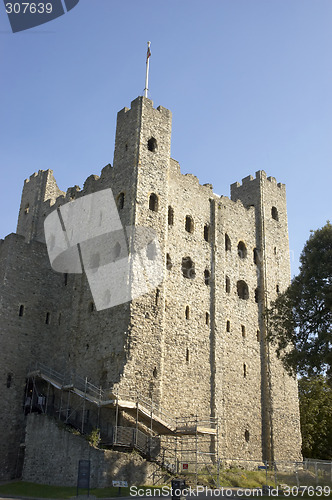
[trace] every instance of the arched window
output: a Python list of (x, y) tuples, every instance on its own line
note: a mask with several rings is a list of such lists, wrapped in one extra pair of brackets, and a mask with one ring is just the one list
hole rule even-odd
[(242, 280), (241, 280), (237, 282), (237, 292), (240, 299), (247, 300), (249, 297), (249, 292), (248, 285)]
[(181, 267), (183, 275), (185, 278), (194, 279), (196, 274), (195, 273), (195, 265), (191, 258), (189, 257), (186, 257), (182, 258), (182, 265)]
[(245, 243), (242, 241), (241, 240), (238, 244), (238, 253), (239, 257), (243, 259), (247, 257), (247, 249)]
[(149, 209), (152, 211), (157, 212), (158, 210), (158, 197), (155, 193), (151, 193), (149, 199)]
[(172, 207), (170, 205), (168, 208), (168, 225), (173, 225), (174, 223), (174, 211)]
[(125, 196), (123, 192), (122, 192), (118, 195), (117, 199), (117, 203), (118, 209), (122, 210), (124, 207), (124, 202)]
[(276, 207), (274, 205), (271, 210), (271, 214), (273, 219), (277, 221), (279, 220), (278, 211)]
[(208, 242), (210, 241), (210, 227), (207, 223), (204, 227), (204, 240)]
[(185, 230), (190, 233), (193, 233), (194, 229), (194, 223), (192, 217), (189, 215), (187, 215), (186, 218), (185, 226)]
[(207, 268), (204, 272), (204, 278), (205, 284), (207, 287), (210, 283), (210, 272)]
[(227, 276), (226, 275), (225, 284), (226, 293), (230, 293), (230, 278)]
[(186, 320), (189, 320), (190, 314), (189, 306), (187, 304), (185, 311), (185, 316)]
[(155, 138), (153, 137), (152, 137), (148, 140), (147, 147), (148, 145), (148, 150), (152, 152), (156, 152), (157, 148), (157, 142)]
[(227, 251), (231, 251), (231, 241), (228, 235), (229, 234), (225, 234), (225, 250)]

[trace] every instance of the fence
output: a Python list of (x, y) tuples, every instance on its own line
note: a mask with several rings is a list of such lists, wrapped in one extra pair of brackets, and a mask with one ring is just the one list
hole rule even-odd
[(224, 458), (219, 460), (219, 478), (220, 486), (249, 487), (262, 487), (265, 485), (283, 489), (287, 486), (293, 488), (327, 488), (323, 491), (332, 491), (332, 462), (306, 459), (303, 461), (285, 461), (263, 462), (256, 460), (228, 459)]

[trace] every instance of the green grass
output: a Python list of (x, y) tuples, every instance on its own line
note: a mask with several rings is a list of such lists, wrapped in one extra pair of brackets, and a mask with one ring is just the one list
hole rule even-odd
[[(0, 494), (16, 496), (37, 498), (64, 499), (68, 499), (76, 497), (76, 487), (64, 487), (45, 485), (19, 481), (0, 485)], [(102, 498), (119, 497), (119, 487), (110, 487), (106, 488), (90, 489), (90, 495), (94, 495), (98, 498)], [(125, 488), (121, 488), (121, 496), (130, 496), (130, 487)], [(139, 489), (160, 489), (160, 486), (140, 486)], [(79, 489), (79, 495), (87, 494), (87, 490)]]
[[(76, 497), (76, 487), (62, 487), (43, 485), (27, 482), (19, 481), (0, 485), (0, 494), (22, 497), (26, 496), (36, 499), (40, 498), (59, 499), (72, 499)], [(222, 471), (221, 478), (221, 487), (228, 488), (251, 488), (260, 487), (265, 481), (265, 473), (256, 471), (245, 471), (238, 469), (230, 469), (232, 470)], [(119, 497), (117, 487), (108, 487), (110, 488), (90, 489), (90, 494), (98, 498), (104, 498)], [(306, 494), (302, 496), (300, 493), (297, 497), (280, 497), (283, 498), (296, 498), (299, 500), (302, 498), (318, 498), (318, 495), (310, 496)], [(121, 496), (130, 496), (130, 487), (121, 489)], [(263, 499), (268, 498), (271, 500), (272, 497), (255, 495), (250, 497), (244, 497), (242, 498)], [(139, 489), (160, 489), (162, 486), (140, 486)], [(332, 493), (329, 496), (321, 495), (320, 499), (332, 498)], [(80, 489), (78, 494), (87, 494), (87, 490)]]
[[(27, 482), (18, 481), (16, 482), (0, 485), (0, 494), (16, 496), (23, 496), (35, 498), (65, 499), (69, 499), (76, 496), (76, 487), (66, 487), (43, 485)], [(116, 487), (109, 487), (111, 488), (95, 489), (90, 489), (90, 495), (94, 495), (98, 498), (119, 497), (118, 492), (120, 490)], [(129, 488), (121, 488), (121, 496), (129, 496)], [(80, 489), (78, 494), (87, 494), (87, 490)]]

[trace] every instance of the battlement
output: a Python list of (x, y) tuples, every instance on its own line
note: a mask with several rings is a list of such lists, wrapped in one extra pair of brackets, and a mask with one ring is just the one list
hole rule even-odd
[(29, 176), (30, 177), (24, 180), (24, 184), (26, 184), (35, 179), (42, 176), (46, 176), (50, 174), (53, 175), (53, 170), (48, 169), (46, 170), (40, 170), (37, 172), (35, 172)]
[(128, 113), (132, 111), (136, 110), (142, 105), (146, 106), (145, 107), (161, 114), (168, 118), (170, 118), (172, 115), (171, 111), (164, 107), (160, 105), (156, 108), (154, 108), (153, 103), (153, 101), (143, 96), (138, 96), (135, 100), (131, 101), (131, 108), (125, 107), (118, 112), (118, 118), (124, 116)]
[(251, 175), (245, 176), (247, 177), (243, 178), (241, 183), (237, 182), (232, 183), (231, 186), (231, 190), (233, 190), (244, 187), (249, 187), (253, 185), (258, 181), (266, 180), (280, 189), (285, 189), (285, 184), (281, 183), (277, 183), (277, 182), (276, 178), (271, 176), (267, 177), (267, 175), (265, 171), (261, 170), (256, 172), (256, 176), (255, 178)]

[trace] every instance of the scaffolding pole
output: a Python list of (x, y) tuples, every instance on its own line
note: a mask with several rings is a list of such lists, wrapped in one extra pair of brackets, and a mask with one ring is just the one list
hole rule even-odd
[(87, 388), (87, 376), (85, 379), (84, 400), (83, 398), (83, 401), (82, 419), (82, 424), (81, 429), (82, 435), (84, 432), (84, 427), (85, 409), (86, 396)]

